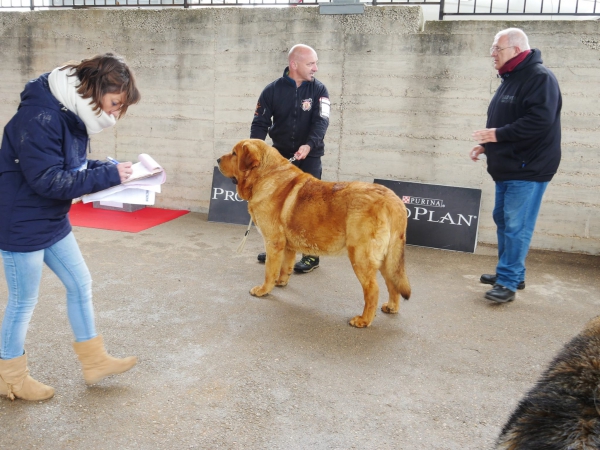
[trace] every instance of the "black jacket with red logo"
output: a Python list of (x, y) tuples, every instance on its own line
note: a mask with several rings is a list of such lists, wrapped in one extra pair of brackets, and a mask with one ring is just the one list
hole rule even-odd
[(252, 123), (250, 138), (265, 139), (268, 134), (271, 138), (274, 146), (285, 158), (291, 158), (301, 145), (309, 144), (311, 150), (308, 157), (319, 157), (324, 155), (324, 137), (329, 124), (330, 103), (327, 89), (322, 83), (315, 79), (311, 82), (305, 81), (297, 88), (296, 82), (288, 76), (289, 68), (286, 68), (282, 77), (266, 86), (259, 98)]

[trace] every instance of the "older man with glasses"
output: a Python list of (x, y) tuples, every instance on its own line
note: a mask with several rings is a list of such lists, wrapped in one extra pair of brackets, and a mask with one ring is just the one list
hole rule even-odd
[(543, 65), (540, 50), (530, 48), (526, 34), (518, 28), (509, 28), (498, 33), (490, 50), (491, 56), (501, 82), (488, 108), (486, 129), (475, 131), (472, 136), (478, 144), (470, 152), (471, 159), (476, 162), (484, 152), (487, 159), (487, 170), (496, 184), (493, 218), (497, 226), (498, 250), (498, 262), (495, 274), (483, 274), (480, 279), (481, 283), (493, 285), (492, 289), (486, 292), (485, 298), (500, 303), (514, 301), (516, 290), (525, 288), (525, 262), (544, 192), (558, 168), (561, 157), (561, 133), (560, 116), (562, 100), (558, 83), (553, 73)]

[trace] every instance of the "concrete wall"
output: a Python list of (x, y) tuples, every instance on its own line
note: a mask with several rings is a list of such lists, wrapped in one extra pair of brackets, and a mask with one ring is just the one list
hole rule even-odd
[[(487, 105), (498, 83), (487, 52), (497, 31), (515, 24), (498, 21), (451, 21), (423, 23), (420, 7), (367, 7), (364, 16), (320, 16), (316, 7), (271, 9), (257, 8), (134, 10), (78, 10), (23, 13), (0, 13), (0, 124), (6, 123), (15, 111), (24, 82), (70, 59), (79, 59), (110, 50), (124, 55), (137, 73), (143, 98), (116, 127), (93, 137), (91, 158), (103, 159), (107, 154), (127, 161), (143, 151), (152, 154), (168, 171), (168, 180), (156, 206), (206, 212), (209, 204), (212, 171), (216, 158), (230, 149), (235, 142), (248, 136), (255, 103), (264, 85), (279, 76), (286, 64), (286, 52), (295, 43), (303, 42), (316, 48), (320, 59), (318, 78), (328, 86), (332, 102), (332, 118), (326, 141), (324, 180), (368, 180), (383, 178), (480, 188), (483, 192), (479, 239), (483, 243), (495, 243), (495, 229), (491, 216), (495, 188), (482, 163), (472, 163), (466, 155), (472, 146), (471, 132), (484, 126)], [(542, 49), (544, 61), (555, 73), (563, 91), (563, 161), (547, 192), (532, 245), (537, 248), (600, 254), (600, 108), (600, 21), (519, 21), (516, 25), (527, 31), (532, 46)]]

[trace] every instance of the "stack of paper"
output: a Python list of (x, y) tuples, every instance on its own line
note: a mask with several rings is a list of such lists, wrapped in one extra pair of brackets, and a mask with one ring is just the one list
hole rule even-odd
[(84, 195), (82, 198), (83, 203), (98, 201), (103, 205), (122, 207), (123, 204), (153, 205), (155, 202), (155, 194), (161, 192), (161, 186), (166, 180), (166, 172), (153, 158), (146, 154), (140, 154), (138, 157), (139, 162), (132, 165), (133, 172), (127, 181), (119, 185), (92, 194)]

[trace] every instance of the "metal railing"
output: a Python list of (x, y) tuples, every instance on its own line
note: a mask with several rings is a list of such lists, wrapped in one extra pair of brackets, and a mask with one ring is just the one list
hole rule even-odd
[[(25, 9), (80, 8), (111, 7), (168, 7), (172, 6), (188, 8), (193, 7), (226, 6), (317, 6), (321, 4), (333, 4), (337, 0), (0, 0), (0, 9), (18, 8)], [(423, 4), (440, 5), (442, 0), (423, 0), (419, 1), (405, 0), (391, 0), (385, 1), (369, 0), (361, 3), (369, 5), (419, 5)]]
[(451, 3), (442, 1), (443, 16), (450, 16), (500, 15), (535, 16), (555, 16), (559, 15), (578, 16), (600, 16), (600, 0), (457, 0)]
[[(408, 0), (372, 0), (364, 3), (368, 5), (426, 5), (439, 7), (439, 21), (448, 16), (488, 16), (492, 15), (537, 16), (600, 16), (600, 0), (431, 0), (412, 1)], [(333, 3), (337, 0), (0, 0), (0, 11), (10, 9), (23, 9), (37, 10), (71, 8), (92, 8), (107, 7), (111, 8), (128, 7), (148, 7), (152, 8), (173, 7), (193, 8), (198, 7), (217, 7), (240, 6), (256, 7), (267, 6), (273, 7), (294, 6), (315, 6)]]

